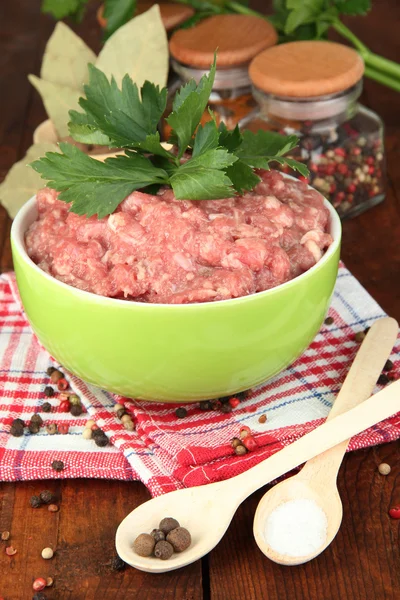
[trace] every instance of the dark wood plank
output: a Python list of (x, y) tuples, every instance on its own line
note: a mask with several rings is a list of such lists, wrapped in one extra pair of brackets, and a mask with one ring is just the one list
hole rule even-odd
[[(211, 595), (212, 600), (240, 600), (244, 598), (270, 600), (395, 600), (399, 597), (400, 581), (399, 536), (399, 522), (391, 520), (387, 513), (388, 508), (400, 498), (400, 445), (396, 442), (374, 449), (355, 452), (347, 456), (339, 477), (339, 489), (344, 505), (344, 514), (342, 526), (334, 542), (320, 557), (305, 565), (294, 567), (284, 567), (271, 562), (259, 551), (252, 537), (252, 526), (255, 509), (266, 488), (256, 493), (239, 509), (227, 534), (210, 556)], [(376, 466), (383, 461), (392, 465), (394, 471), (387, 477), (380, 476)]]
[[(110, 600), (140, 598), (144, 600), (171, 600), (176, 598), (182, 600), (198, 600), (203, 599), (200, 561), (181, 570), (155, 576), (129, 568), (119, 574), (111, 570), (109, 562), (115, 555), (114, 537), (117, 527), (123, 518), (138, 505), (150, 498), (149, 493), (140, 482), (127, 483), (92, 480), (66, 480), (46, 482), (0, 483), (0, 531), (11, 531), (11, 538), (7, 544), (12, 544), (18, 551), (14, 557), (8, 557), (4, 551), (0, 551), (0, 595), (7, 600), (24, 600), (32, 597), (32, 582), (37, 577), (53, 577), (54, 587), (46, 589), (46, 597), (50, 599), (75, 600), (95, 600), (101, 597)], [(59, 512), (51, 514), (46, 507), (32, 509), (29, 504), (30, 497), (45, 489), (49, 489), (58, 496)], [(46, 547), (51, 547), (56, 551), (53, 559), (47, 561), (41, 558), (41, 550)]]

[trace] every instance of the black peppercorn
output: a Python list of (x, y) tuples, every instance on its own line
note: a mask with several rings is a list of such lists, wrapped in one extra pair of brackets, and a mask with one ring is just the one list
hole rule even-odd
[(54, 389), (50, 386), (46, 386), (44, 390), (44, 393), (46, 397), (52, 397), (56, 394), (55, 393)]
[(229, 403), (230, 398), (232, 397), (228, 396), (225, 396), (227, 397), (223, 397), (219, 398), (219, 401), (223, 404)]
[(390, 380), (388, 376), (386, 374), (382, 373), (379, 377), (377, 382), (378, 384), (383, 386), (388, 384)]
[(109, 443), (109, 439), (102, 431), (102, 435), (99, 435), (93, 436), (94, 440), (96, 445), (100, 447), (104, 447), (108, 445)]
[(211, 409), (211, 405), (210, 401), (206, 400), (207, 401), (201, 401), (199, 405), (200, 410), (206, 411), (210, 411)]
[(156, 543), (160, 541), (166, 540), (165, 539), (165, 534), (162, 530), (158, 529), (153, 529), (150, 535), (154, 538)]
[(111, 561), (111, 570), (114, 571), (120, 572), (126, 569), (127, 564), (118, 556), (115, 556)]
[(370, 328), (371, 327), (366, 327), (364, 331), (365, 335), (369, 332)]
[(60, 460), (54, 460), (51, 465), (54, 471), (61, 472), (63, 469), (64, 471), (64, 463)]
[(38, 508), (42, 505), (42, 501), (40, 497), (41, 496), (35, 496), (35, 495), (30, 498), (30, 504), (32, 508)]
[(181, 407), (175, 410), (175, 414), (177, 418), (185, 418), (187, 415), (187, 411), (185, 408)]
[(388, 359), (385, 364), (383, 368), (383, 371), (391, 371), (393, 368), (393, 362), (389, 359)]
[(221, 408), (221, 412), (224, 413), (228, 413), (232, 412), (232, 406), (229, 404), (222, 404)]
[(120, 419), (126, 414), (127, 414), (125, 409), (123, 408), (121, 408), (117, 410), (116, 415), (118, 419)]
[(47, 370), (46, 372), (49, 377), (53, 374), (52, 373), (56, 370), (55, 368), (50, 366)]
[(36, 414), (33, 414), (30, 420), (31, 423), (35, 423), (36, 424), (40, 427), (43, 423), (43, 421), (41, 417), (38, 413), (34, 413)]
[(21, 427), (25, 427), (25, 423), (22, 419), (18, 418), (14, 420), (13, 420), (12, 424), (18, 424), (23, 426)]
[(40, 429), (40, 425), (35, 422), (32, 422), (28, 425), (28, 429), (30, 433), (34, 435), (38, 433)]
[(41, 592), (37, 592), (39, 593), (35, 593), (35, 594), (32, 598), (32, 600), (46, 600), (47, 597)]
[(81, 405), (79, 404), (73, 404), (71, 407), (70, 412), (73, 416), (77, 417), (81, 415), (83, 411), (83, 409)]
[(54, 503), (55, 499), (55, 498), (54, 494), (50, 491), (49, 490), (45, 490), (40, 493), (40, 497), (41, 501), (45, 504), (49, 504)]
[(211, 410), (216, 411), (221, 409), (222, 404), (219, 399), (215, 399), (210, 401), (211, 406)]
[(24, 425), (19, 422), (21, 420), (16, 420), (11, 424), (10, 433), (11, 435), (15, 437), (20, 437), (23, 435), (24, 431)]
[(51, 408), (52, 408), (50, 403), (48, 402), (44, 402), (42, 406), (42, 411), (46, 413), (47, 413), (51, 412)]
[(330, 325), (334, 323), (334, 321), (333, 317), (329, 316), (325, 319), (325, 322), (324, 320), (325, 325)]

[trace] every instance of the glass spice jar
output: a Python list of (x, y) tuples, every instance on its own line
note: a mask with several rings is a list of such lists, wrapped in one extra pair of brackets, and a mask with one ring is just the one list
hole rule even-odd
[[(307, 182), (329, 199), (342, 218), (352, 217), (381, 202), (384, 198), (385, 167), (383, 137), (383, 123), (378, 115), (358, 103), (362, 88), (363, 62), (354, 50), (336, 43), (311, 41), (287, 43), (265, 51), (252, 61), (249, 71), (253, 86), (253, 93), (259, 107), (239, 123), (240, 127), (254, 131), (265, 129), (299, 137), (299, 146), (290, 154), (294, 158), (305, 163), (311, 172)], [(283, 166), (284, 171), (303, 179), (300, 175)]]
[[(251, 83), (248, 72), (249, 62), (260, 52), (276, 43), (277, 37), (275, 29), (266, 20), (253, 16), (226, 14), (213, 16), (203, 20), (193, 28), (177, 30), (172, 36), (169, 43), (172, 70), (179, 76), (170, 89), (165, 117), (171, 112), (173, 99), (178, 88), (192, 78), (198, 83), (202, 76), (208, 72), (214, 58), (214, 53), (217, 49), (217, 69), (213, 87), (208, 106), (214, 111), (217, 123), (223, 122), (231, 129), (250, 112), (254, 110), (256, 104), (251, 92)], [(163, 118), (162, 133), (164, 140), (169, 138), (170, 128)], [(204, 123), (212, 119), (207, 108), (200, 122)]]

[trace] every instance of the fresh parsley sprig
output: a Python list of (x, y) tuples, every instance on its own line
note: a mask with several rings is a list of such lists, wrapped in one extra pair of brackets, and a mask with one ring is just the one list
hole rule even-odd
[(204, 200), (226, 198), (253, 189), (260, 179), (254, 169), (269, 169), (271, 162), (289, 166), (307, 177), (308, 171), (305, 165), (285, 156), (298, 144), (298, 138), (260, 130), (255, 134), (246, 130), (242, 135), (237, 126), (232, 132), (223, 124), (217, 126), (213, 113), (209, 110), (211, 120), (201, 126), (200, 122), (206, 109), (215, 77), (216, 63), (216, 58), (208, 74), (203, 76), (197, 85), (192, 79), (175, 95), (172, 111), (167, 120), (172, 130), (171, 141), (176, 145), (168, 151), (160, 142), (158, 126), (166, 107), (167, 91), (146, 81), (140, 91), (127, 74), (119, 89), (113, 77), (110, 82), (100, 70), (90, 65), (89, 83), (84, 87), (85, 97), (80, 99), (79, 103), (84, 112), (70, 111), (69, 131), (75, 140), (83, 143), (122, 148), (126, 153), (100, 162), (88, 156), (76, 147), (66, 143), (60, 144), (61, 153), (50, 152), (31, 165), (47, 181), (49, 186), (60, 192), (59, 199), (71, 203), (71, 211), (81, 215), (104, 217), (112, 212), (133, 191), (148, 188), (152, 191), (162, 185), (171, 186), (177, 199)]

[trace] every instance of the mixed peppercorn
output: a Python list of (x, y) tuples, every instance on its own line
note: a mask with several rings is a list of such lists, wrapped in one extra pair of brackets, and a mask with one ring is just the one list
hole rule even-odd
[(149, 557), (153, 556), (162, 560), (170, 559), (174, 552), (178, 553), (186, 550), (190, 545), (192, 540), (189, 531), (185, 528), (180, 526), (180, 523), (175, 519), (171, 517), (165, 517), (160, 522), (158, 528), (152, 530), (150, 534), (144, 533), (140, 534), (135, 540), (133, 544), (134, 551), (140, 556), (145, 557)]

